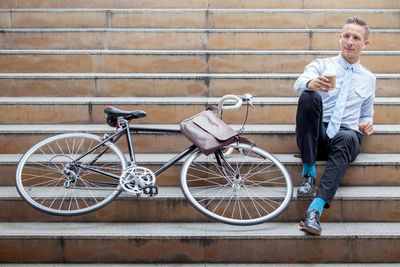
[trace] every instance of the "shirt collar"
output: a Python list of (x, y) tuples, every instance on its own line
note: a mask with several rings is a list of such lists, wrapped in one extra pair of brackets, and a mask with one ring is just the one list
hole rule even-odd
[(338, 63), (344, 68), (345, 71), (348, 67), (348, 66), (352, 65), (353, 66), (353, 70), (359, 69), (360, 65), (359, 61), (353, 64), (348, 63), (342, 56), (339, 52), (339, 54), (337, 58)]

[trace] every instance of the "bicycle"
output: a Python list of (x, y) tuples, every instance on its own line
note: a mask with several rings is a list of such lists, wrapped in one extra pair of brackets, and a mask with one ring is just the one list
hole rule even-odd
[[(124, 190), (137, 195), (154, 196), (159, 192), (155, 177), (185, 158), (180, 175), (180, 183), (184, 196), (198, 211), (211, 218), (220, 222), (236, 225), (252, 225), (270, 220), (281, 214), (291, 200), (293, 188), (290, 176), (283, 164), (271, 154), (253, 145), (235, 142), (206, 156), (193, 144), (170, 159), (154, 172), (137, 164), (130, 134), (137, 132), (180, 133), (180, 129), (172, 129), (132, 126), (128, 123), (132, 120), (146, 116), (145, 111), (125, 111), (109, 106), (105, 110), (108, 125), (116, 128), (115, 134), (100, 136), (88, 133), (70, 133), (55, 135), (36, 144), (23, 155), (18, 164), (15, 178), (17, 190), (22, 198), (33, 207), (48, 214), (65, 216), (86, 214), (102, 208), (112, 201)], [(246, 94), (240, 97), (231, 95), (223, 96), (218, 105), (218, 116), (222, 118), (222, 111), (238, 109), (245, 100), (247, 104), (247, 112), (252, 103), (252, 95)], [(115, 143), (124, 135), (128, 146), (128, 159)]]

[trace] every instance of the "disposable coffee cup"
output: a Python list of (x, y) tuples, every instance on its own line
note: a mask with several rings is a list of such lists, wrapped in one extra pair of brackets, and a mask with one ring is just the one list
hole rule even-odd
[(328, 70), (323, 73), (324, 78), (325, 77), (328, 78), (330, 84), (332, 89), (336, 87), (336, 72), (332, 70)]

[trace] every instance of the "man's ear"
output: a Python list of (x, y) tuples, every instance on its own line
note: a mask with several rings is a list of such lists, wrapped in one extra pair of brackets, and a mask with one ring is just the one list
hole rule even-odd
[(366, 40), (363, 45), (363, 49), (367, 47), (366, 46), (370, 45), (369, 44), (369, 40)]

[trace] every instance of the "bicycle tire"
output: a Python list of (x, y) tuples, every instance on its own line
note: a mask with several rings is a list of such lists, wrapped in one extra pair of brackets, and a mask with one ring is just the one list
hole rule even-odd
[[(38, 210), (50, 214), (64, 216), (80, 215), (92, 212), (105, 206), (115, 199), (122, 190), (116, 176), (120, 176), (123, 170), (126, 169), (127, 163), (125, 156), (119, 148), (111, 142), (106, 143), (74, 163), (79, 157), (102, 142), (99, 136), (86, 133), (69, 133), (50, 137), (36, 144), (23, 155), (17, 166), (15, 180), (17, 189), (21, 197), (30, 205)], [(96, 171), (112, 173), (115, 177), (111, 178)], [(103, 151), (102, 155), (94, 163), (93, 160)]]
[(242, 143), (233, 143), (225, 148), (233, 148), (232, 152), (224, 157), (239, 175), (236, 179), (233, 171), (223, 162), (219, 164), (214, 154), (207, 156), (198, 150), (189, 156), (182, 166), (180, 178), (182, 191), (189, 202), (199, 211), (208, 217), (217, 221), (234, 225), (252, 225), (262, 223), (273, 219), (284, 211), (292, 198), (293, 188), (290, 176), (283, 164), (276, 158), (262, 149)]

